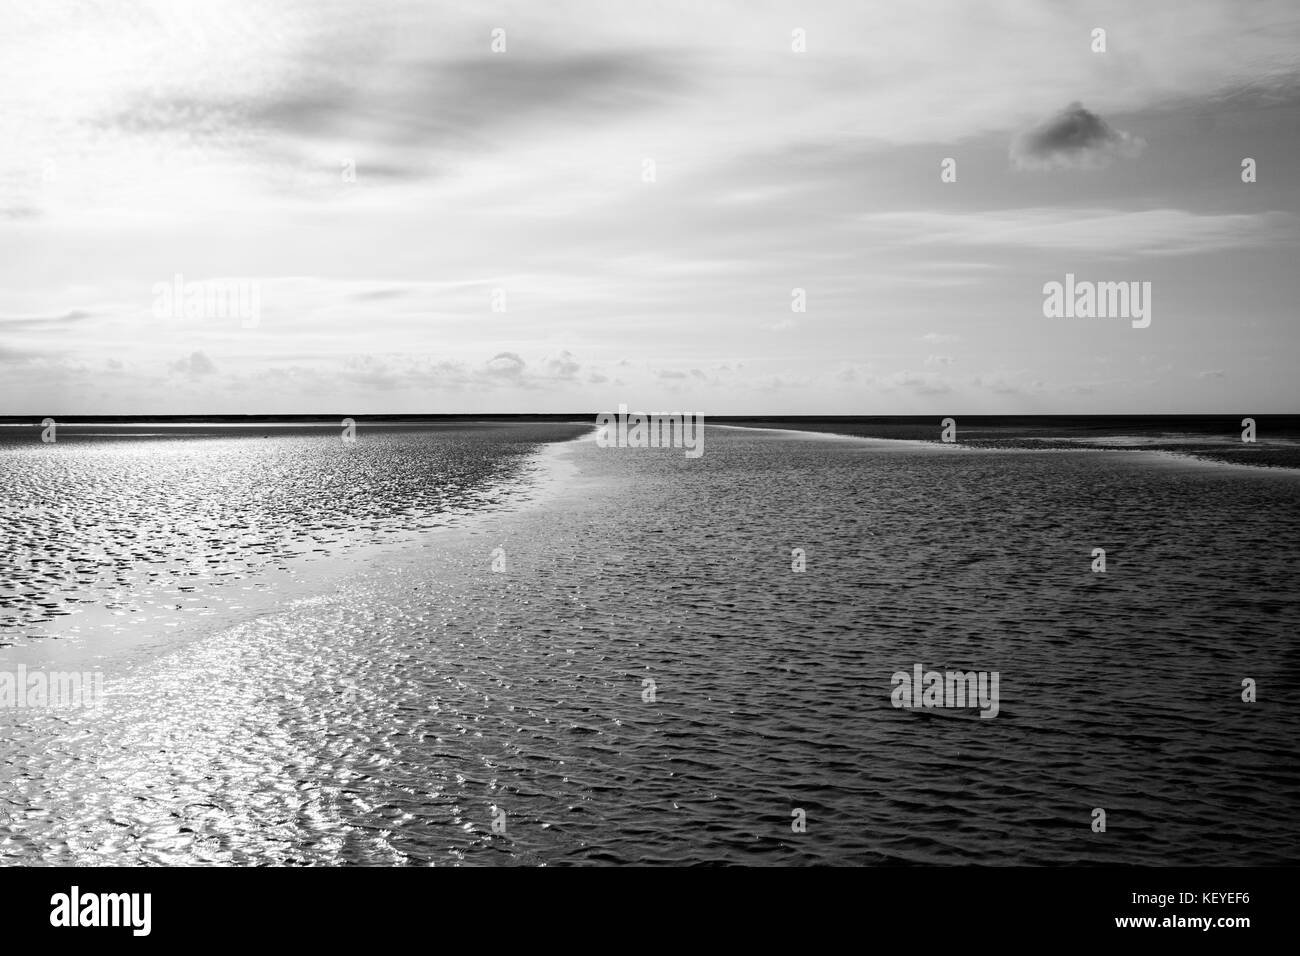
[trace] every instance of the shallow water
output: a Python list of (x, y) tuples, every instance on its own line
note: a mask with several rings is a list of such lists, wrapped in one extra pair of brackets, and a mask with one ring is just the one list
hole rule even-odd
[(198, 608), (219, 600), (213, 589), (235, 587), (269, 568), (295, 569), (299, 558), (338, 554), (362, 544), (405, 538), (491, 509), (520, 487), (527, 454), (541, 442), (571, 438), (587, 430), (581, 425), (446, 425), (430, 429), (364, 424), (349, 442), (336, 427), (151, 429), (147, 426), (62, 426), (54, 443), (42, 444), (38, 429), (0, 429), (0, 563), (7, 571), (0, 581), (0, 644), (65, 635), (71, 622), (59, 622), (94, 607), (124, 617), (162, 605)]
[[(13, 711), (1, 745), (0, 858), (25, 863), (883, 863), (1272, 863), (1300, 861), (1296, 705), (1300, 480), (1293, 474), (1190, 462), (1143, 453), (989, 451), (709, 428), (704, 458), (688, 461), (679, 450), (600, 449), (588, 441), (564, 446), (569, 494), (408, 541), (323, 593), (162, 654), (136, 655), (108, 671), (104, 713)], [(999, 671), (1001, 713), (985, 720), (891, 706), (891, 674), (914, 666)], [(1241, 702), (1241, 678), (1258, 681), (1259, 701)], [(1092, 548), (1107, 549), (1107, 573), (1091, 573)], [(792, 810), (806, 811), (807, 833), (791, 832)], [(1107, 810), (1107, 832), (1091, 832), (1096, 807)], [(791, 571), (793, 547), (806, 550), (806, 571)], [(507, 569), (491, 571), (494, 548)]]

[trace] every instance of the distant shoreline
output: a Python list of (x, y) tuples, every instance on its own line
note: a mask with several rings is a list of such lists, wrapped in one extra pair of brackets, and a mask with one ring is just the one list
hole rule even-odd
[[(1179, 457), (1262, 468), (1300, 470), (1300, 415), (1013, 415), (999, 416), (955, 414), (957, 444), (969, 448), (1032, 450), (1140, 450), (1164, 452)], [(355, 415), (71, 416), (56, 419), (61, 434), (74, 439), (87, 436), (86, 429), (128, 427), (157, 428), (177, 437), (214, 428), (242, 431), (337, 428), (346, 421), (360, 428), (450, 428), (492, 425), (507, 426), (543, 423), (595, 423), (596, 413), (544, 414)], [(704, 414), (704, 424), (939, 445), (945, 416), (713, 416)], [(24, 440), (28, 430), (40, 430), (43, 419), (24, 416), (0, 416), (0, 445)], [(1253, 444), (1241, 441), (1242, 419), (1248, 417), (1256, 423), (1257, 439)]]
[[(1300, 470), (1300, 416), (1253, 416), (1259, 437), (1255, 443), (1241, 442), (1241, 419), (1234, 416), (952, 416), (956, 423), (956, 446), (998, 450), (1155, 451), (1183, 458), (1261, 468)], [(705, 424), (826, 434), (855, 438), (940, 444), (941, 426), (938, 417), (856, 418), (799, 420), (791, 417), (760, 419), (713, 418)]]
[[(1031, 430), (1090, 429), (1125, 432), (1165, 427), (1176, 431), (1204, 434), (1237, 432), (1243, 417), (1254, 417), (1261, 430), (1300, 439), (1300, 413), (1257, 413), (1247, 410), (1235, 413), (1066, 415), (978, 415), (952, 411), (941, 414), (913, 415), (717, 415), (701, 409), (688, 409), (705, 417), (706, 422), (789, 428), (797, 430), (827, 430), (828, 426), (857, 428), (922, 428), (934, 435), (942, 419), (951, 416), (966, 429), (1011, 428)], [(347, 417), (359, 423), (415, 424), (449, 422), (495, 422), (508, 423), (593, 421), (605, 409), (559, 413), (440, 413), (394, 414), (390, 413), (177, 415), (120, 414), (52, 414), (0, 415), (0, 426), (38, 426), (46, 416), (67, 427), (85, 424), (240, 424), (252, 426), (275, 424), (337, 424)], [(664, 412), (663, 408), (641, 408), (630, 402), (633, 411)]]

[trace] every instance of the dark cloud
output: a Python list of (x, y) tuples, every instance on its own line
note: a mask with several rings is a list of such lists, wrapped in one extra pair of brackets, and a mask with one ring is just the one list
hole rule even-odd
[(1145, 146), (1144, 141), (1125, 132), (1117, 130), (1096, 114), (1089, 111), (1078, 102), (1074, 102), (1034, 128), (1019, 135), (1012, 143), (1010, 154), (1015, 165), (1022, 169), (1050, 169), (1054, 168), (1077, 169), (1099, 168), (1109, 164), (1114, 158), (1136, 156)]
[(194, 378), (198, 378), (216, 373), (217, 369), (213, 362), (202, 352), (196, 351), (187, 358), (171, 363), (169, 367), (171, 371)]
[(665, 61), (662, 55), (627, 49), (597, 53), (558, 55), (486, 55), (456, 60), (431, 60), (410, 64), (397, 75), (401, 81), (388, 86), (382, 73), (368, 89), (341, 84), (331, 88), (308, 87), (253, 104), (245, 111), (253, 125), (300, 135), (341, 135), (364, 129), (394, 145), (467, 144), (493, 128), (509, 128), (533, 118), (570, 119), (577, 124), (604, 115), (619, 115), (655, 104), (680, 87), (682, 71)]
[(357, 176), (398, 182), (435, 175), (441, 157), (449, 160), (465, 152), (499, 148), (509, 142), (507, 133), (531, 122), (580, 128), (662, 103), (682, 88), (683, 69), (664, 55), (630, 48), (596, 53), (513, 53), (462, 58), (387, 63), (380, 57), (360, 74), (337, 79), (311, 72), (267, 95), (224, 99), (197, 95), (143, 97), (126, 110), (102, 117), (101, 126), (133, 133), (174, 135), (210, 145), (257, 150), (281, 163), (297, 165), (305, 158), (334, 153), (340, 140), (364, 144), (366, 155), (355, 156)]

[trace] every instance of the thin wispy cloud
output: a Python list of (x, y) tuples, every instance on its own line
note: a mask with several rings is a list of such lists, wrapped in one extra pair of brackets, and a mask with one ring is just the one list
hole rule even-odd
[(1300, 238), (1300, 220), (1294, 214), (1276, 211), (1258, 213), (1200, 214), (1174, 209), (1133, 210), (1045, 207), (960, 214), (928, 211), (868, 215), (862, 218), (863, 227), (894, 236), (896, 241), (923, 246), (996, 246), (1066, 250), (1113, 257), (1201, 255), (1225, 251), (1295, 244)]

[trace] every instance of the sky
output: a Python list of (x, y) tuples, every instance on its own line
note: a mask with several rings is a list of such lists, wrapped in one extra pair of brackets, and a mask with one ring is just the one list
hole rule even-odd
[[(634, 409), (715, 414), (1297, 413), (1300, 281), (1300, 9), (1293, 0), (1148, 2), (645, 2), (449, 3), (211, 0), (0, 3), (0, 415), (317, 413), (321, 414), (565, 412)], [(1149, 318), (1045, 316), (1045, 284), (1075, 281), (1150, 283)], [(194, 295), (217, 289), (243, 312)]]

